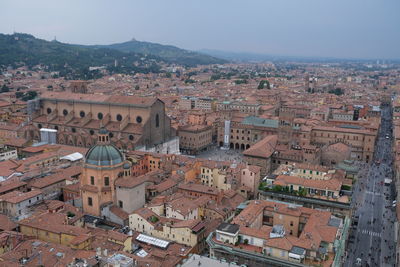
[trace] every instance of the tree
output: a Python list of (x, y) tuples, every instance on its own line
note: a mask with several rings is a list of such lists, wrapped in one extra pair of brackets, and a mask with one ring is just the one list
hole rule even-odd
[(7, 92), (8, 92), (11, 90), (4, 84), (1, 89), (1, 91), (2, 93)]
[(265, 88), (270, 89), (270, 84), (268, 80), (263, 80), (261, 81), (260, 81), (258, 86), (257, 89), (263, 89)]
[(15, 93), (16, 97), (16, 98), (20, 98), (25, 94), (23, 92), (19, 91), (18, 91)]
[(37, 96), (37, 92), (35, 91), (28, 91), (28, 92), (24, 94), (24, 95), (21, 99), (24, 101), (32, 100), (33, 99)]
[(188, 82), (190, 84), (195, 83), (195, 80), (191, 79), (187, 79), (184, 81), (187, 85)]
[(344, 90), (340, 88), (334, 88), (336, 89), (329, 90), (328, 93), (338, 95), (338, 96), (344, 94)]
[(234, 83), (238, 85), (241, 84), (247, 84), (247, 80), (245, 79), (241, 79), (233, 81), (236, 82)]
[(169, 72), (168, 71), (165, 75), (166, 78), (171, 78), (172, 76), (173, 75)]
[(278, 185), (274, 185), (276, 186), (273, 186), (273, 191), (277, 192), (281, 192), (283, 190), (282, 186)]

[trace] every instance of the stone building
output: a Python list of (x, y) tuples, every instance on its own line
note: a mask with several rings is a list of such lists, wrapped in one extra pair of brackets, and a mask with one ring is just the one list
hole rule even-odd
[(202, 151), (207, 149), (212, 143), (212, 127), (205, 125), (189, 125), (185, 126), (179, 127), (178, 131), (179, 141), (180, 141), (179, 145), (181, 151), (189, 154), (197, 154)]
[(165, 106), (163, 102), (157, 98), (151, 98), (128, 96), (121, 96), (95, 95), (61, 92), (46, 92), (38, 99), (31, 101), (28, 105), (28, 110), (32, 119), (33, 125), (26, 133), (26, 137), (35, 140), (39, 140), (39, 132), (41, 128), (57, 129), (57, 143), (85, 147), (90, 147), (95, 144), (99, 133), (99, 129), (103, 127), (108, 130), (110, 139), (119, 149), (133, 149), (138, 146), (152, 147), (166, 142), (172, 139), (174, 135), (169, 117), (165, 114)]
[(69, 87), (70, 91), (74, 93), (81, 93), (86, 94), (88, 92), (87, 88), (88, 82), (86, 81), (77, 80), (75, 81), (71, 81)]

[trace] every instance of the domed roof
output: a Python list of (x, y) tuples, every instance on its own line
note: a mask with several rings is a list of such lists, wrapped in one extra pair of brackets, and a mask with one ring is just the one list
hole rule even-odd
[(124, 169), (130, 169), (131, 167), (131, 163), (128, 161), (124, 163), (123, 168)]
[(85, 159), (86, 157), (85, 163), (100, 166), (109, 166), (117, 164), (123, 162), (124, 160), (123, 154), (119, 151), (119, 149), (114, 146), (110, 144), (99, 144), (89, 149), (89, 150), (86, 154)]

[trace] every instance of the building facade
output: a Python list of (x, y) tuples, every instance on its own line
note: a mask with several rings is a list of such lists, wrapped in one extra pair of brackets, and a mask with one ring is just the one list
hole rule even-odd
[(147, 98), (128, 96), (113, 96), (58, 92), (46, 92), (39, 98), (28, 103), (28, 111), (32, 119), (33, 126), (30, 130), (26, 132), (26, 137), (39, 141), (39, 132), (41, 128), (57, 129), (57, 143), (86, 147), (90, 147), (95, 144), (99, 133), (99, 129), (103, 127), (109, 131), (110, 140), (120, 149), (133, 149), (137, 146), (144, 146), (151, 147), (165, 142), (171, 139), (174, 134), (171, 129), (169, 117), (165, 114), (165, 106), (163, 102), (156, 98)]

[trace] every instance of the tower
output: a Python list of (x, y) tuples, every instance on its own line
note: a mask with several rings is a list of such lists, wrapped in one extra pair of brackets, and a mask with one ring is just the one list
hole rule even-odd
[(305, 76), (305, 81), (304, 79), (305, 83), (305, 91), (308, 92), (309, 92), (310, 84), (310, 78), (308, 74)]
[(280, 144), (287, 145), (289, 149), (293, 143), (293, 124), (295, 116), (294, 112), (284, 107), (281, 107), (279, 114), (278, 135), (278, 143)]
[(110, 143), (110, 139), (108, 131), (102, 127), (99, 132), (97, 142), (97, 144), (89, 149), (85, 156), (85, 160), (82, 175), (80, 180), (81, 186), (81, 191), (83, 210), (86, 213), (97, 216), (101, 216), (101, 210), (104, 205), (114, 201), (115, 193), (115, 188), (114, 184), (116, 179), (124, 173), (124, 156), (115, 146)]

